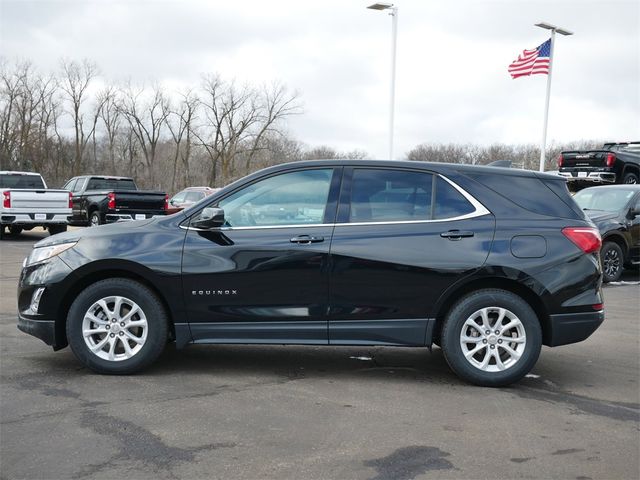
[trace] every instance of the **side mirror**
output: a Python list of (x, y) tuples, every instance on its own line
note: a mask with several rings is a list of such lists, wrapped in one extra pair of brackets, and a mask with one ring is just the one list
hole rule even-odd
[(173, 206), (175, 206), (175, 200), (172, 199), (168, 202)]
[(191, 221), (191, 226), (196, 228), (205, 229), (211, 229), (222, 226), (225, 221), (224, 214), (224, 210), (220, 208), (214, 207), (207, 207), (202, 210), (196, 220)]
[(636, 206), (637, 207), (632, 207), (629, 211), (629, 215), (628, 213), (629, 218), (633, 219), (638, 216), (640, 216), (640, 207)]

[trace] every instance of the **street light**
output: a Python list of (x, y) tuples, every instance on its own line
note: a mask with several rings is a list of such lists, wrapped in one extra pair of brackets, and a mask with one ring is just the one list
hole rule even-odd
[(573, 32), (545, 22), (541, 22), (534, 25), (544, 29), (551, 30), (549, 61), (549, 68), (547, 82), (546, 98), (545, 107), (543, 127), (543, 131), (539, 169), (542, 173), (543, 170), (544, 172), (547, 128), (549, 107), (550, 92), (552, 72), (554, 61), (553, 55), (554, 51), (555, 33), (558, 33), (566, 36), (573, 35)]
[(386, 10), (390, 10), (389, 16), (390, 14), (392, 17), (392, 37), (391, 60), (391, 75), (390, 98), (389, 135), (389, 159), (393, 161), (394, 121), (395, 93), (395, 81), (396, 59), (397, 28), (398, 8), (389, 3), (375, 3), (367, 7), (369, 9), (381, 11)]

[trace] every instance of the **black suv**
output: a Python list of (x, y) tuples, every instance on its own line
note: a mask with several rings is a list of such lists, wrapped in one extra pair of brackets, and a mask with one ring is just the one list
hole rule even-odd
[(19, 284), (19, 328), (44, 340), (56, 350), (69, 344), (79, 361), (100, 373), (132, 373), (154, 362), (170, 339), (180, 347), (190, 343), (243, 344), (373, 345), (424, 347), (440, 345), (451, 368), (461, 377), (476, 384), (492, 386), (506, 385), (522, 378), (535, 365), (542, 345), (556, 346), (585, 340), (604, 320), (599, 251), (602, 242), (596, 228), (572, 200), (562, 177), (518, 170), (420, 162), (343, 160), (300, 162), (268, 168), (237, 181), (185, 211), (166, 217), (60, 234), (39, 242), (25, 261)]
[(587, 188), (577, 193), (573, 198), (576, 202), (592, 220), (599, 229), (603, 240), (601, 251), (601, 259), (603, 266), (603, 281), (607, 282), (618, 281), (623, 273), (624, 266), (637, 267), (640, 263), (640, 185), (612, 185)]

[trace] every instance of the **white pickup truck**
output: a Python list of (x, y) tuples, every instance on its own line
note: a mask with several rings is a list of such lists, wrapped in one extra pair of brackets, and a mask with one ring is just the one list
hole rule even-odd
[(5, 238), (5, 229), (8, 228), (10, 234), (17, 235), (24, 230), (30, 230), (35, 227), (40, 226), (46, 228), (51, 235), (66, 231), (69, 217), (72, 212), (72, 194), (66, 190), (56, 189), (48, 189), (40, 174), (28, 172), (6, 171), (0, 171), (0, 229), (0, 239)]

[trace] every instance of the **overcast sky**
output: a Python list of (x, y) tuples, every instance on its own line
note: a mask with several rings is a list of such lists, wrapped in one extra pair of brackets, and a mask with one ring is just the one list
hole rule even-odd
[[(257, 83), (279, 80), (300, 94), (305, 113), (288, 121), (290, 134), (310, 145), (329, 145), (342, 150), (363, 149), (376, 158), (387, 158), (390, 69), (391, 18), (385, 13), (366, 9), (372, 0), (276, 1), (241, 0), (179, 1), (22, 1), (0, 0), (0, 55), (10, 58), (27, 58), (45, 72), (57, 68), (60, 57), (93, 59), (99, 66), (103, 77), (110, 80), (158, 81), (172, 89), (197, 84), (203, 72), (218, 72), (225, 78)], [(547, 76), (541, 75), (511, 80), (506, 67), (524, 48), (534, 48), (548, 38), (547, 32), (532, 25), (543, 20), (576, 32), (572, 37), (557, 37), (549, 122), (549, 140), (566, 141), (585, 139), (640, 140), (640, 1), (566, 1), (400, 0), (398, 22), (396, 104), (396, 157), (403, 157), (408, 150), (422, 142), (540, 143)]]

